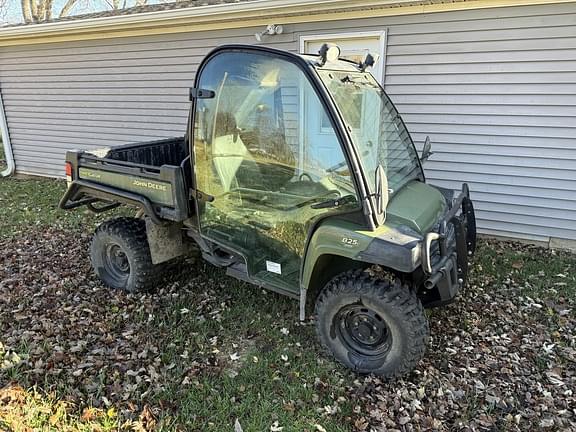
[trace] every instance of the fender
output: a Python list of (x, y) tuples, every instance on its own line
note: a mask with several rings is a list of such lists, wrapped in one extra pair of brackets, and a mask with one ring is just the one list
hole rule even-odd
[(305, 320), (305, 309), (307, 293), (315, 270), (315, 266), (321, 256), (328, 255), (337, 256), (364, 263), (377, 264), (404, 273), (411, 273), (420, 266), (421, 248), (423, 237), (415, 232), (404, 227), (395, 227), (383, 225), (372, 231), (363, 229), (352, 222), (329, 217), (321, 223), (312, 235), (306, 249), (301, 277), (300, 298), (300, 319)]

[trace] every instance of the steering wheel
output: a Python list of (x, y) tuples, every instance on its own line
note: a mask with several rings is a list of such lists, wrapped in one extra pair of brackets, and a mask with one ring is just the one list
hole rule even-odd
[[(336, 199), (341, 197), (342, 196), (340, 191), (336, 189), (331, 189), (333, 190), (328, 190), (326, 193), (321, 196), (316, 198), (315, 200), (324, 200), (332, 198), (334, 198)], [(332, 196), (335, 195), (334, 197)]]
[(327, 195), (331, 195), (333, 194), (337, 195), (337, 198), (340, 198), (342, 195), (341, 191), (336, 189), (333, 189), (328, 191)]
[(326, 172), (331, 173), (347, 165), (347, 161), (343, 161), (330, 167), (325, 170)]
[(338, 201), (342, 196), (339, 190), (332, 189), (327, 192), (327, 193), (321, 196), (317, 197), (310, 201), (314, 203), (310, 207), (314, 209), (329, 208), (337, 206)]
[[(325, 170), (326, 172), (331, 173), (347, 165), (347, 161), (345, 160), (341, 162), (334, 165), (330, 167)], [(363, 157), (369, 155), (369, 150), (366, 150), (359, 155)], [(369, 147), (372, 147), (372, 144), (369, 140)]]
[(306, 181), (313, 181), (310, 175), (306, 173), (301, 173), (299, 177), (299, 181), (304, 181), (304, 178), (306, 178)]

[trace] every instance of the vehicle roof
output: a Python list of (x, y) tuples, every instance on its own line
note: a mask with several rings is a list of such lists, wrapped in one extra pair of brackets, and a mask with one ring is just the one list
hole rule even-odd
[(351, 61), (340, 59), (336, 61), (328, 61), (320, 67), (318, 63), (319, 55), (305, 54), (297, 54), (313, 67), (318, 70), (334, 70), (350, 72), (359, 72), (358, 65)]
[(276, 53), (281, 55), (294, 57), (303, 60), (314, 69), (319, 70), (334, 70), (346, 72), (360, 72), (358, 64), (352, 61), (343, 59), (339, 59), (335, 61), (328, 61), (320, 67), (319, 62), (319, 54), (310, 54), (296, 53), (285, 50), (259, 45), (239, 44), (226, 44), (215, 48), (211, 53), (206, 56), (205, 60), (209, 58), (213, 55), (221, 52), (241, 50), (242, 51), (246, 51)]

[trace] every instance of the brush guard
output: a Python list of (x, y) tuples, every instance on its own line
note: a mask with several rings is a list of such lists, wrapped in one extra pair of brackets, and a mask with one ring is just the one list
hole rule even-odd
[[(468, 272), (468, 257), (474, 254), (476, 247), (476, 224), (474, 208), (471, 199), (468, 185), (464, 182), (461, 192), (453, 202), (451, 208), (440, 222), (438, 232), (430, 232), (425, 236), (423, 248), (422, 263), (422, 268), (427, 277), (424, 283), (425, 288), (430, 290), (437, 286), (439, 297), (438, 303), (443, 304), (452, 301), (458, 292), (466, 283)], [(438, 251), (434, 255), (432, 251), (437, 241)]]

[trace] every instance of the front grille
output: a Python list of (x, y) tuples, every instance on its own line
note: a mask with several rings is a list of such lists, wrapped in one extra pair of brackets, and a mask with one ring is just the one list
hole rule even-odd
[(448, 223), (446, 228), (446, 232), (445, 234), (446, 240), (447, 250), (450, 251), (454, 250), (456, 247), (456, 235), (454, 226), (452, 223)]
[(431, 244), (430, 251), (430, 259), (432, 268), (433, 268), (437, 265), (441, 258), (440, 253), (439, 241), (438, 240), (434, 240)]

